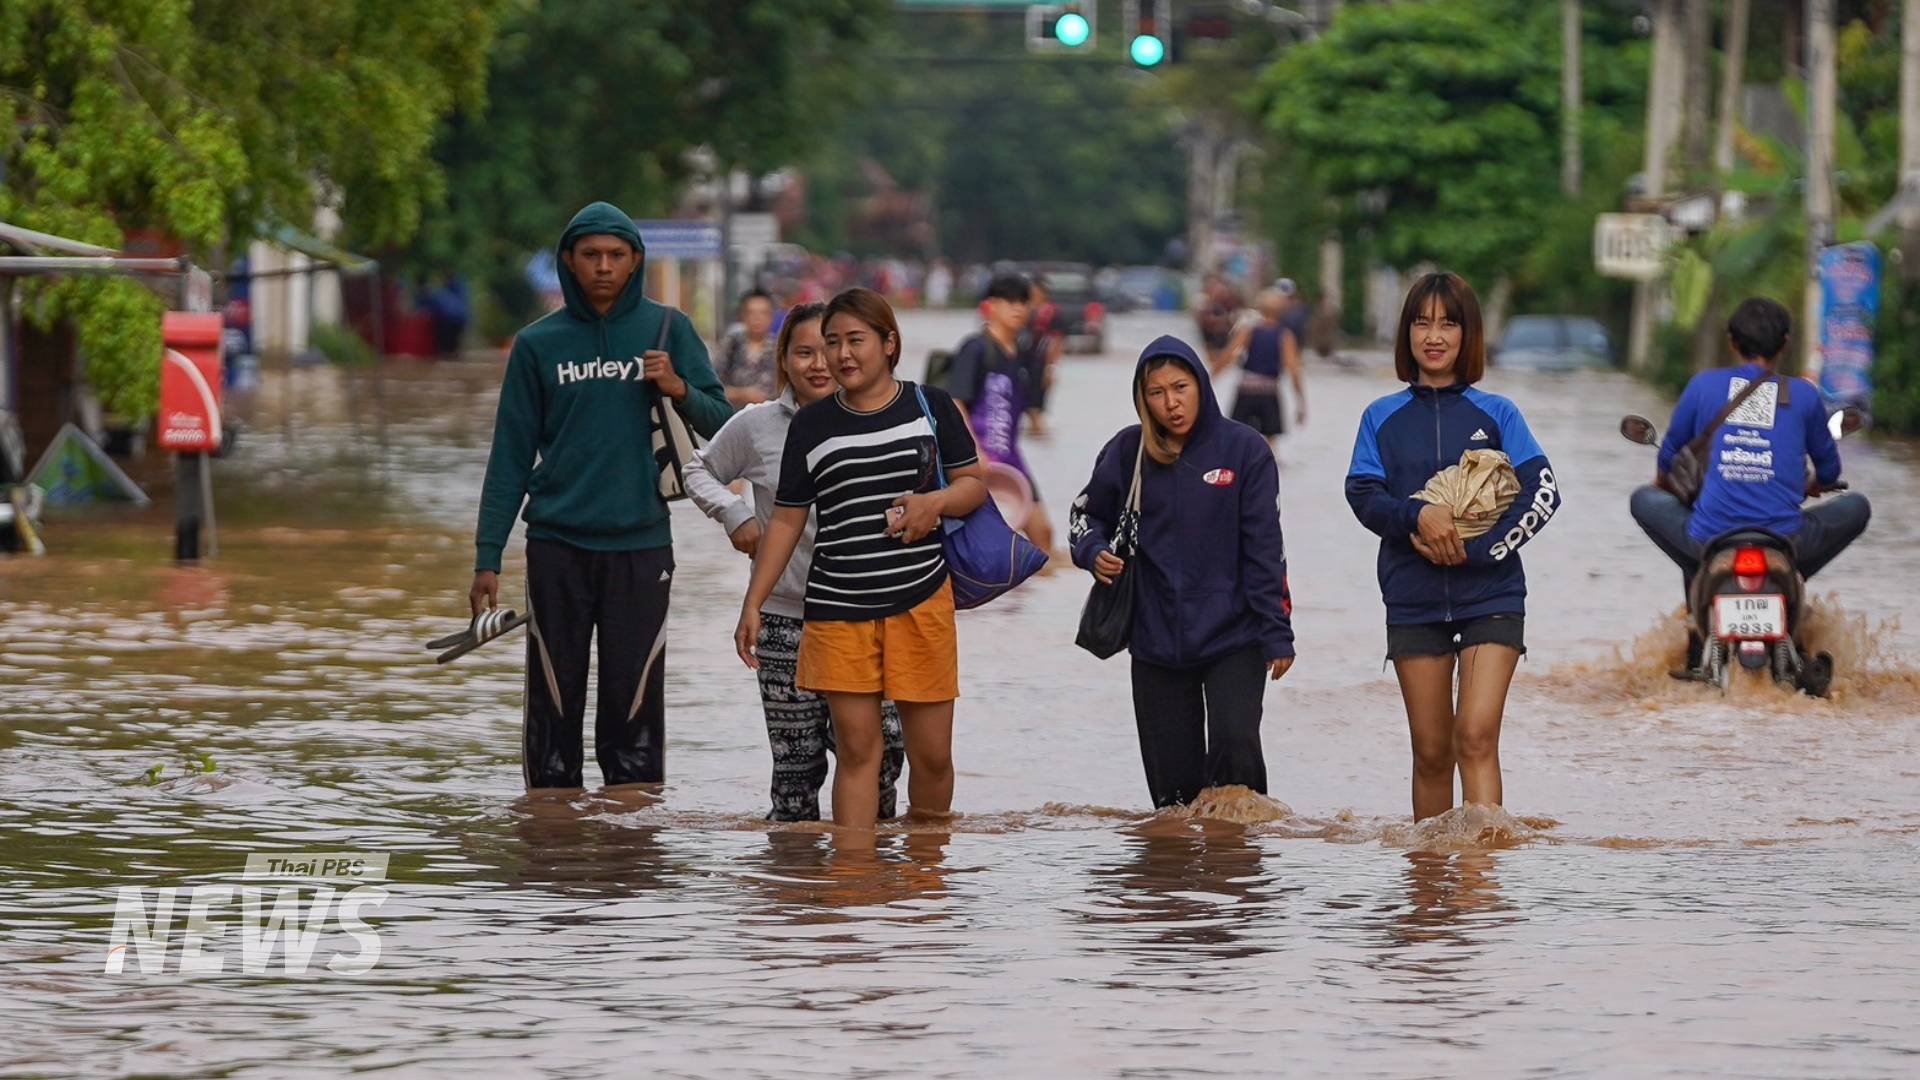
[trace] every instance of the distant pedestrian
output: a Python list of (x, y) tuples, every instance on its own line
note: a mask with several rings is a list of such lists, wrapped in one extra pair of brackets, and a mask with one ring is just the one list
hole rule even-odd
[[(1285, 546), (1280, 523), (1278, 469), (1270, 448), (1254, 431), (1221, 415), (1204, 363), (1185, 342), (1164, 335), (1142, 351), (1132, 380), (1138, 424), (1120, 430), (1101, 451), (1088, 484), (1073, 503), (1070, 533), (1074, 562), (1109, 585), (1131, 564), (1134, 594), (1130, 642), (1135, 716), (1150, 794), (1156, 808), (1189, 803), (1204, 789), (1239, 784), (1265, 794), (1269, 785), (1260, 736), (1265, 682), (1282, 678), (1295, 660)], [(1138, 551), (1125, 559), (1114, 552), (1116, 533), (1137, 471), (1139, 479)]]
[[(1394, 665), (1407, 713), (1413, 753), (1412, 802), (1416, 820), (1433, 816), (1452, 808), (1456, 765), (1465, 803), (1500, 805), (1503, 796), (1498, 747), (1506, 697), (1516, 666), (1525, 652), (1524, 617), (1527, 586), (1518, 551), (1552, 519), (1561, 501), (1548, 459), (1513, 402), (1475, 387), (1486, 370), (1485, 341), (1480, 306), (1470, 286), (1456, 274), (1435, 272), (1417, 279), (1406, 297), (1395, 338), (1395, 371), (1408, 387), (1371, 403), (1361, 420), (1346, 484), (1347, 498), (1360, 522), (1381, 538), (1377, 570), (1386, 613), (1387, 657)], [(1415, 498), (1437, 474), (1460, 462), (1465, 451), (1502, 451), (1519, 481), (1519, 494), (1485, 533), (1463, 540), (1452, 507)]]
[(1339, 353), (1342, 338), (1341, 313), (1329, 295), (1323, 295), (1314, 307), (1308, 322), (1307, 341), (1314, 353), (1323, 360), (1330, 360), (1345, 366), (1351, 362)]
[(1284, 370), (1292, 385), (1295, 398), (1295, 423), (1306, 423), (1306, 397), (1299, 342), (1287, 319), (1291, 300), (1277, 288), (1263, 291), (1255, 300), (1259, 318), (1237, 331), (1233, 342), (1222, 354), (1223, 368), (1238, 356), (1242, 370), (1230, 417), (1249, 426), (1273, 443), (1286, 429), (1279, 377)]
[[(893, 699), (902, 718), (909, 766), (909, 798), (912, 811), (942, 818), (951, 808), (953, 704), (959, 690), (953, 595), (941, 542), (942, 518), (965, 516), (987, 498), (977, 451), (963, 418), (947, 393), (894, 378), (903, 346), (896, 319), (887, 301), (871, 290), (853, 288), (836, 295), (823, 312), (823, 339), (839, 391), (798, 411), (789, 428), (774, 512), (763, 535), (735, 636), (737, 652), (750, 667), (757, 667), (762, 612), (804, 536), (810, 510), (818, 521), (807, 585), (796, 684), (828, 697), (838, 755), (832, 797), (834, 823), (869, 830), (875, 821), (878, 775), (884, 749), (882, 700)], [(937, 483), (942, 466), (949, 486)]]
[[(824, 304), (795, 305), (785, 316), (777, 341), (779, 395), (772, 402), (747, 407), (733, 417), (686, 469), (687, 488), (692, 501), (727, 531), (734, 548), (751, 558), (756, 554), (774, 509), (785, 439), (797, 410), (831, 395), (836, 390), (820, 330)], [(773, 761), (771, 820), (808, 821), (820, 818), (819, 792), (828, 775), (827, 753), (835, 747), (827, 698), (796, 686), (795, 675), (803, 624), (805, 586), (812, 559), (815, 526), (810, 519), (792, 559), (762, 608), (755, 654)], [(896, 784), (905, 758), (899, 716), (891, 701), (882, 703), (885, 747), (879, 772), (879, 819), (896, 816)], [(727, 486), (744, 479), (752, 485), (751, 504)]]
[(729, 402), (737, 407), (770, 400), (777, 392), (775, 387), (779, 365), (773, 336), (775, 311), (772, 297), (765, 290), (755, 289), (742, 296), (738, 306), (739, 323), (730, 329), (721, 344), (721, 358), (717, 373), (725, 387)]
[(1207, 366), (1210, 371), (1220, 367), (1222, 354), (1227, 348), (1240, 319), (1241, 305), (1238, 297), (1223, 277), (1215, 274), (1206, 279), (1196, 316), (1196, 322), (1207, 353)]
[(1305, 296), (1294, 279), (1283, 277), (1275, 281), (1273, 288), (1285, 301), (1279, 320), (1293, 337), (1297, 350), (1303, 353), (1309, 346), (1309, 329), (1313, 314)]
[(1052, 298), (1051, 289), (1043, 276), (1032, 279), (1029, 322), (1024, 334), (1023, 361), (1029, 372), (1030, 397), (1027, 403), (1026, 416), (1029, 433), (1043, 439), (1047, 434), (1046, 416), (1057, 363), (1065, 351), (1066, 337), (1063, 331), (1059, 306)]
[(1020, 423), (1044, 370), (1031, 359), (1032, 341), (1025, 338), (1030, 316), (1031, 285), (1024, 276), (1011, 273), (996, 276), (988, 286), (982, 305), (985, 314), (983, 330), (964, 339), (956, 350), (944, 383), (966, 418), (986, 461), (1013, 471), (1006, 479), (1025, 485), (1026, 513), (1011, 523), (1044, 551), (1052, 553), (1052, 528), (1035, 481), (1020, 448)]
[[(670, 519), (651, 446), (651, 420), (656, 399), (664, 394), (697, 432), (712, 436), (732, 412), (698, 335), (685, 315), (644, 299), (641, 282), (644, 247), (630, 215), (598, 201), (576, 213), (556, 247), (564, 306), (516, 334), (506, 367), (480, 501), (470, 602), (474, 615), (497, 605), (503, 548), (525, 503), (529, 628), (522, 742), (524, 779), (530, 789), (578, 789), (583, 783), (582, 736), (591, 645), (597, 630), (601, 657), (594, 743), (605, 784), (658, 783), (664, 779), (666, 624), (674, 566)], [(664, 320), (668, 321), (665, 351), (656, 351)]]
[(944, 309), (950, 304), (954, 285), (954, 276), (950, 263), (942, 257), (935, 259), (927, 271), (926, 284), (926, 306), (936, 309)]

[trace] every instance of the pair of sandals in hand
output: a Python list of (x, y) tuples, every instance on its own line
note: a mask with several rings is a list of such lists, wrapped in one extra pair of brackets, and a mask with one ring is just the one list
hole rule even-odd
[(512, 609), (492, 608), (475, 615), (465, 630), (427, 642), (426, 648), (430, 650), (444, 650), (436, 659), (436, 663), (444, 664), (458, 658), (530, 621), (530, 616), (516, 614)]

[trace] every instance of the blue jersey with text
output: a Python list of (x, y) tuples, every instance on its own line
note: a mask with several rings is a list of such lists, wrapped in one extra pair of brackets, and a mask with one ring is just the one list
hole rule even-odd
[(1689, 536), (1703, 543), (1731, 531), (1757, 528), (1788, 537), (1799, 531), (1806, 488), (1806, 460), (1811, 455), (1820, 486), (1837, 482), (1842, 468), (1838, 449), (1828, 427), (1826, 406), (1817, 388), (1803, 378), (1776, 379), (1758, 363), (1704, 371), (1692, 377), (1679, 400), (1659, 452), (1659, 470), (1666, 473), (1676, 453), (1702, 431), (1729, 401), (1756, 378), (1774, 379), (1755, 390), (1727, 419), (1706, 447), (1701, 489), (1689, 523)]

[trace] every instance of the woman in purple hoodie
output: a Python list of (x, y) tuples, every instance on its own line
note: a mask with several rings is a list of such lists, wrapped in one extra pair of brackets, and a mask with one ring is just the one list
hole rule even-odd
[(1142, 351), (1134, 377), (1134, 401), (1140, 422), (1116, 433), (1097, 458), (1092, 477), (1070, 508), (1070, 535), (1074, 562), (1107, 584), (1126, 566), (1109, 545), (1138, 469), (1140, 480), (1140, 518), (1130, 645), (1136, 722), (1151, 796), (1157, 808), (1190, 802), (1205, 788), (1239, 784), (1265, 794), (1267, 777), (1259, 735), (1265, 680), (1282, 678), (1294, 660), (1290, 597), (1279, 511), (1278, 472), (1272, 450), (1257, 432), (1222, 415), (1204, 365), (1184, 341), (1163, 335)]

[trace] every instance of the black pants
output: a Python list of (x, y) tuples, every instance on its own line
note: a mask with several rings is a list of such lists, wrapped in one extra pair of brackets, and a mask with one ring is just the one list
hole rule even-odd
[(582, 734), (591, 643), (598, 629), (599, 675), (595, 730), (596, 758), (606, 785), (664, 780), (665, 636), (674, 559), (670, 548), (608, 552), (587, 550), (554, 541), (527, 541), (528, 600), (531, 613), (523, 719), (523, 772), (528, 788), (583, 786)]
[[(1802, 511), (1800, 528), (1792, 538), (1796, 564), (1803, 577), (1809, 580), (1866, 530), (1871, 517), (1871, 507), (1864, 495), (1850, 492), (1826, 497)], [(1705, 546), (1687, 533), (1692, 510), (1669, 491), (1649, 485), (1634, 491), (1630, 501), (1630, 512), (1656, 546), (1669, 556), (1683, 572), (1683, 586), (1690, 595), (1693, 581), (1701, 567)]]
[(1156, 808), (1188, 803), (1204, 788), (1238, 783), (1263, 794), (1267, 791), (1266, 769), (1259, 736), (1267, 665), (1259, 650), (1252, 647), (1199, 668), (1168, 668), (1132, 659), (1132, 688), (1142, 755), (1151, 796)]

